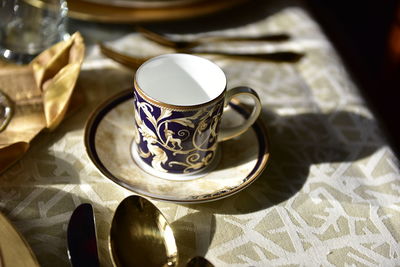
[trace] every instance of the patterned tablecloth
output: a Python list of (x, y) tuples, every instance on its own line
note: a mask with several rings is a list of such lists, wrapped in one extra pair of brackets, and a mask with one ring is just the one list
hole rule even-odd
[[(217, 266), (392, 266), (400, 264), (400, 182), (399, 163), (379, 129), (375, 120), (330, 43), (307, 12), (302, 7), (286, 7), (242, 27), (231, 28), (218, 32), (226, 35), (247, 33), (288, 32), (293, 38), (284, 44), (246, 44), (222, 45), (222, 49), (250, 51), (272, 51), (276, 49), (289, 49), (306, 53), (298, 63), (280, 63), (231, 59), (224, 57), (211, 57), (226, 72), (230, 86), (247, 85), (255, 89), (261, 97), (263, 105), (263, 116), (268, 128), (271, 144), (271, 160), (268, 167), (256, 182), (242, 192), (225, 199), (209, 203), (190, 205), (154, 202), (164, 213), (174, 229), (182, 262), (195, 255), (203, 255)], [(94, 205), (96, 218), (102, 266), (110, 266), (107, 238), (113, 212), (120, 201), (132, 193), (115, 184), (100, 174), (86, 154), (83, 141), (84, 126), (89, 114), (98, 104), (119, 91), (132, 86), (133, 72), (101, 56), (97, 46), (89, 44), (77, 89), (86, 95), (86, 105), (65, 120), (56, 131), (43, 133), (34, 141), (30, 150), (18, 163), (0, 176), (0, 208), (11, 220), (26, 238), (43, 266), (69, 266), (66, 249), (66, 227), (72, 211), (79, 203), (89, 202)], [(110, 31), (108, 40), (114, 39), (110, 44), (123, 51), (141, 55), (164, 51), (133, 33), (115, 40), (116, 32)], [(90, 43), (92, 39), (88, 33), (85, 40)], [(98, 35), (107, 35), (99, 30)]]

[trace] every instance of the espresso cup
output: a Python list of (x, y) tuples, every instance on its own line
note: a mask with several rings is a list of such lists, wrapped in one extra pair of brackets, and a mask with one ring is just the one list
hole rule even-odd
[[(135, 137), (132, 143), (132, 155), (138, 166), (148, 173), (162, 178), (174, 180), (187, 180), (197, 178), (211, 171), (218, 162), (218, 143), (230, 139), (243, 133), (253, 124), (259, 115), (262, 107), (257, 93), (249, 87), (238, 87), (227, 90), (227, 80), (223, 71), (215, 64), (204, 58), (187, 54), (166, 54), (151, 59), (142, 64), (136, 72), (134, 85), (135, 131)], [(244, 123), (238, 126), (226, 129), (220, 129), (220, 123), (224, 108), (232, 98), (239, 95), (245, 95), (251, 97), (254, 101), (253, 110)]]

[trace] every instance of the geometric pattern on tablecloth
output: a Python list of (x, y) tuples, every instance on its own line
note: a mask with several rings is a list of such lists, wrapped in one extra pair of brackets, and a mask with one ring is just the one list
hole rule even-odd
[[(268, 127), (271, 143), (271, 163), (261, 177), (247, 189), (234, 196), (216, 202), (186, 206), (167, 203), (157, 203), (173, 226), (182, 260), (197, 255), (204, 255), (217, 266), (393, 266), (400, 264), (400, 184), (399, 163), (383, 138), (375, 121), (331, 46), (318, 27), (302, 8), (294, 7), (284, 9), (264, 19), (241, 28), (224, 30), (223, 34), (246, 32), (259, 33), (275, 31), (289, 31), (293, 38), (288, 47), (305, 52), (305, 56), (296, 64), (261, 62), (245, 62), (218, 57), (212, 58), (227, 74), (230, 88), (239, 85), (250, 85), (259, 93), (264, 107), (262, 115)], [(113, 211), (121, 200), (131, 193), (101, 176), (87, 156), (83, 144), (83, 127), (88, 115), (98, 104), (109, 96), (132, 85), (132, 73), (101, 57), (97, 49), (89, 47), (78, 86), (87, 96), (87, 104), (75, 114), (65, 120), (57, 130), (51, 133), (44, 133), (34, 141), (27, 155), (0, 177), (0, 209), (8, 216), (27, 239), (43, 266), (69, 266), (66, 251), (66, 227), (73, 208), (83, 202), (92, 202), (95, 208), (101, 261), (105, 267), (110, 265), (107, 249), (107, 236)], [(115, 46), (126, 51), (147, 52), (156, 49), (135, 35), (114, 42)], [(245, 49), (268, 50), (270, 45), (251, 47)]]

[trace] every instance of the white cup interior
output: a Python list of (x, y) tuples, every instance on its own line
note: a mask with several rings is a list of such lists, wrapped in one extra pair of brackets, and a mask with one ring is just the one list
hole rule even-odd
[(143, 64), (136, 72), (136, 82), (142, 91), (152, 99), (166, 104), (180, 106), (191, 106), (206, 103), (218, 97), (224, 90), (226, 86), (226, 78), (224, 73), (217, 65), (206, 59), (197, 56), (185, 54), (166, 54), (151, 59)]

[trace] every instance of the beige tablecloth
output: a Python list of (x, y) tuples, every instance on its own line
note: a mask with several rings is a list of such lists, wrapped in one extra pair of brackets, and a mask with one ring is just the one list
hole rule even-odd
[[(222, 49), (261, 51), (272, 51), (278, 49), (289, 49), (306, 53), (298, 63), (281, 63), (235, 60), (222, 57), (210, 57), (228, 74), (229, 86), (246, 85), (254, 88), (260, 95), (263, 105), (263, 116), (268, 127), (271, 144), (271, 161), (264, 173), (250, 187), (235, 195), (215, 202), (192, 205), (155, 202), (173, 225), (182, 262), (195, 255), (203, 255), (217, 266), (391, 266), (400, 265), (400, 183), (399, 164), (379, 129), (375, 120), (336, 53), (313, 19), (301, 7), (286, 7), (251, 24), (221, 31), (222, 34), (289, 32), (293, 39), (283, 44), (243, 44), (232, 46), (222, 45)], [(133, 73), (108, 59), (101, 56), (97, 47), (90, 44), (77, 87), (86, 95), (87, 104), (64, 121), (56, 131), (42, 134), (32, 143), (32, 147), (23, 158), (0, 177), (0, 210), (7, 215), (26, 238), (43, 266), (68, 266), (66, 247), (66, 227), (73, 209), (82, 202), (91, 202), (95, 209), (102, 266), (110, 266), (107, 237), (113, 212), (120, 201), (131, 193), (101, 175), (89, 159), (84, 149), (83, 134), (85, 123), (91, 111), (102, 101), (119, 91), (132, 86)], [(134, 33), (110, 42), (114, 47), (133, 54), (164, 52), (157, 46), (152, 46)]]

